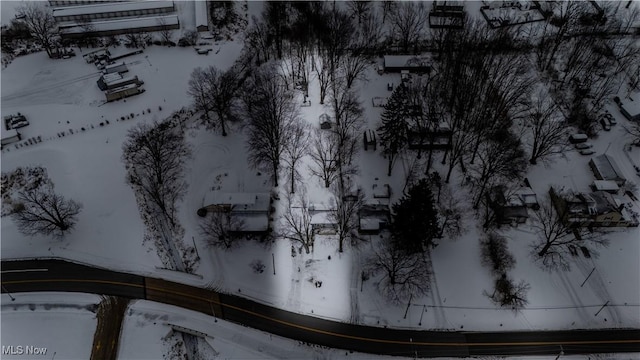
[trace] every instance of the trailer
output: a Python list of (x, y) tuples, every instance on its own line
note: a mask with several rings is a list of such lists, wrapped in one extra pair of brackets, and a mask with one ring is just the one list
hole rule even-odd
[(131, 84), (135, 84), (139, 86), (145, 83), (136, 76), (130, 76), (124, 77), (117, 73), (113, 74), (107, 74), (102, 77), (98, 81), (98, 85), (100, 89), (104, 91), (109, 90), (115, 89), (127, 85)]
[(1, 140), (1, 146), (4, 147), (4, 146), (21, 140), (21, 134), (15, 129), (10, 129), (12, 130), (2, 131)]
[(109, 102), (121, 99), (139, 94), (145, 91), (144, 89), (140, 88), (135, 84), (130, 84), (124, 86), (109, 90), (105, 91), (106, 101)]
[(106, 66), (103, 71), (103, 74), (120, 73), (128, 72), (128, 68), (124, 62), (121, 63), (113, 64), (111, 64)]
[(122, 87), (127, 85), (134, 84), (139, 87), (140, 86), (144, 84), (145, 83), (136, 76), (129, 76), (120, 79), (109, 82), (106, 83), (107, 89), (108, 90), (110, 90)]

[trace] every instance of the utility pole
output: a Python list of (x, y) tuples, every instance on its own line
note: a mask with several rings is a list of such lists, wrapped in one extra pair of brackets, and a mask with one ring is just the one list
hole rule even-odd
[(15, 299), (11, 294), (6, 288), (3, 284), (2, 286), (2, 290), (10, 297), (11, 301), (15, 301)]
[(424, 304), (423, 307), (423, 312), (422, 310), (420, 319), (419, 323), (419, 326), (421, 326), (424, 313), (426, 310), (426, 304)]
[(595, 270), (595, 267), (594, 267), (587, 277), (580, 286), (580, 287), (584, 287), (583, 286)]

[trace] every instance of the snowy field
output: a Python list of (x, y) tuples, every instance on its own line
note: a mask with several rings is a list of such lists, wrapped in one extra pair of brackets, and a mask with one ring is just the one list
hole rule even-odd
[[(16, 58), (1, 74), (2, 116), (21, 111), (32, 124), (22, 129), (25, 138), (40, 136), (43, 142), (17, 149), (12, 145), (2, 151), (2, 172), (26, 165), (45, 165), (58, 193), (83, 203), (76, 230), (62, 240), (22, 236), (10, 220), (2, 218), (0, 251), (3, 260), (36, 257), (58, 257), (108, 268), (216, 288), (292, 311), (346, 322), (403, 328), (451, 330), (518, 330), (640, 327), (640, 228), (611, 230), (609, 248), (600, 249), (599, 258), (575, 258), (571, 271), (546, 273), (533, 264), (528, 251), (536, 236), (530, 224), (501, 229), (517, 262), (510, 274), (516, 280), (525, 280), (531, 285), (526, 308), (518, 313), (496, 307), (483, 293), (493, 289), (491, 273), (480, 265), (479, 229), (471, 212), (464, 218), (466, 233), (454, 241), (443, 241), (431, 252), (435, 274), (431, 292), (425, 297), (412, 299), (411, 304), (390, 305), (382, 299), (374, 286), (375, 278), (361, 282), (361, 267), (371, 248), (367, 243), (338, 254), (336, 238), (319, 235), (312, 254), (292, 253), (290, 241), (278, 239), (268, 245), (252, 241), (228, 251), (210, 248), (199, 235), (197, 209), (203, 205), (204, 193), (213, 187), (230, 192), (261, 192), (270, 190), (270, 179), (247, 167), (245, 141), (239, 129), (233, 127), (226, 138), (196, 126), (195, 117), (187, 123), (187, 137), (193, 148), (193, 157), (187, 167), (188, 192), (180, 206), (180, 220), (186, 231), (184, 241), (196, 244), (200, 257), (196, 276), (177, 274), (164, 270), (152, 244), (142, 243), (144, 230), (131, 188), (125, 182), (121, 147), (128, 129), (137, 123), (166, 117), (191, 103), (186, 93), (189, 75), (195, 67), (212, 65), (225, 70), (239, 54), (242, 45), (234, 42), (213, 45), (209, 55), (199, 55), (189, 48), (148, 47), (142, 54), (125, 59), (131, 73), (144, 80), (145, 93), (122, 101), (103, 104), (103, 95), (95, 83), (99, 75), (94, 65), (86, 64), (80, 55), (66, 60), (49, 60), (43, 52)], [(211, 349), (234, 358), (279, 358), (283, 348), (301, 358), (307, 358), (310, 351), (318, 358), (340, 358), (338, 352), (326, 354), (295, 343), (267, 338), (245, 329), (230, 331), (236, 325), (212, 325), (209, 318), (188, 311), (140, 301), (133, 306), (124, 326), (121, 353), (126, 358), (157, 358), (169, 348), (161, 339), (168, 333), (167, 320), (153, 321), (148, 319), (165, 317), (212, 333)], [(46, 327), (37, 327), (39, 316), (51, 316), (51, 322), (78, 321), (78, 354), (68, 346), (57, 352), (60, 358), (88, 358), (95, 319), (81, 311), (68, 321), (62, 312), (46, 312), (8, 308), (11, 302), (2, 296), (2, 329), (25, 328), (7, 342), (31, 339), (26, 329), (34, 328), (46, 335)], [(590, 158), (571, 150), (548, 166), (536, 165), (526, 174), (540, 199), (553, 183), (585, 191), (594, 178), (587, 165)], [(632, 163), (640, 164), (640, 148), (623, 151), (628, 139), (621, 126), (627, 122), (614, 106), (609, 109), (619, 124), (593, 141), (596, 154), (606, 153), (615, 158), (628, 180), (638, 183)], [(373, 186), (388, 183), (394, 188), (392, 202), (397, 201), (403, 187), (404, 165), (398, 160), (392, 178), (386, 175), (386, 160), (378, 153), (360, 151), (358, 161), (361, 170), (356, 180), (370, 197)], [(368, 129), (376, 129), (382, 109), (371, 107), (373, 97), (388, 97), (387, 82), (399, 83), (400, 75), (377, 75), (374, 63), (367, 74), (368, 82), (357, 84)], [(307, 158), (301, 168), (309, 202), (329, 206), (330, 195), (318, 178), (309, 175)], [(318, 104), (318, 86), (314, 80), (309, 87), (312, 105), (301, 110), (304, 119), (317, 128), (319, 115), (331, 110)], [(454, 193), (469, 208), (456, 168), (452, 182)], [(280, 178), (278, 213), (285, 202), (286, 176)], [(266, 265), (263, 273), (255, 273), (249, 265), (257, 259)], [(234, 344), (255, 341), (261, 344), (232, 352)], [(439, 162), (443, 153), (434, 154), (435, 170), (444, 171)], [(2, 344), (14, 334), (3, 331)], [(135, 341), (142, 341), (150, 347), (137, 347)], [(607, 301), (608, 306), (594, 316)], [(120, 119), (134, 113), (133, 119)], [(590, 279), (581, 285), (593, 269)]]
[(14, 294), (15, 301), (11, 301), (8, 295), (3, 294), (1, 298), (1, 330), (0, 340), (2, 347), (1, 358), (18, 360), (31, 359), (90, 359), (94, 333), (97, 323), (95, 315), (96, 307), (100, 300), (98, 295), (74, 293), (49, 293), (43, 292)]

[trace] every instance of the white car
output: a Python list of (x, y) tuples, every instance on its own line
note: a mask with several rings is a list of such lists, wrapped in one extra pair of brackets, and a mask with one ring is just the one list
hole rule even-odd
[(574, 145), (577, 150), (583, 150), (588, 149), (593, 147), (594, 146), (590, 143), (579, 143)]

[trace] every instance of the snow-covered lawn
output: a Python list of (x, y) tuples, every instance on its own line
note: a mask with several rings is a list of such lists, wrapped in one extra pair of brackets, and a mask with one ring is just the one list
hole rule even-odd
[[(193, 157), (187, 165), (186, 178), (190, 186), (180, 208), (179, 218), (186, 231), (184, 241), (195, 243), (201, 259), (195, 276), (175, 274), (158, 268), (162, 265), (152, 244), (143, 244), (143, 228), (131, 188), (125, 182), (120, 150), (128, 129), (138, 122), (163, 118), (191, 103), (186, 93), (189, 76), (194, 67), (213, 65), (225, 70), (241, 51), (238, 41), (216, 45), (209, 55), (198, 55), (190, 48), (149, 47), (141, 54), (125, 59), (132, 74), (144, 80), (145, 93), (121, 101), (103, 104), (103, 95), (95, 84), (99, 74), (94, 66), (85, 63), (81, 56), (64, 60), (48, 60), (43, 52), (20, 57), (2, 71), (2, 116), (21, 111), (32, 124), (22, 129), (25, 138), (41, 136), (42, 143), (16, 148), (13, 144), (2, 151), (2, 171), (33, 164), (45, 166), (57, 192), (84, 204), (76, 229), (62, 240), (23, 237), (8, 218), (1, 219), (2, 260), (31, 257), (56, 257), (198, 285), (217, 288), (292, 311), (338, 320), (378, 326), (430, 329), (473, 330), (555, 329), (640, 327), (640, 255), (640, 228), (611, 230), (611, 246), (600, 250), (600, 258), (576, 258), (571, 271), (547, 273), (534, 266), (529, 255), (529, 247), (536, 237), (530, 224), (501, 229), (517, 262), (510, 274), (516, 281), (525, 280), (531, 285), (526, 308), (518, 313), (498, 308), (482, 293), (493, 291), (492, 276), (480, 263), (477, 221), (470, 211), (464, 218), (466, 233), (454, 241), (444, 240), (431, 252), (435, 274), (431, 292), (424, 298), (413, 298), (410, 304), (390, 305), (382, 299), (374, 287), (375, 277), (362, 283), (361, 268), (377, 238), (373, 236), (354, 248), (347, 246), (345, 253), (337, 253), (338, 243), (333, 236), (318, 236), (312, 254), (292, 253), (291, 242), (278, 238), (271, 243), (247, 241), (228, 251), (209, 247), (199, 234), (196, 210), (204, 205), (204, 194), (212, 188), (233, 192), (270, 192), (270, 178), (247, 167), (245, 139), (236, 126), (227, 138), (195, 126), (195, 118), (187, 124), (187, 138), (193, 146)], [(554, 183), (585, 192), (594, 178), (587, 165), (590, 158), (571, 151), (548, 166), (533, 166), (527, 175), (540, 200)], [(406, 164), (398, 160), (390, 177), (386, 176), (387, 162), (378, 152), (361, 150), (356, 160), (361, 170), (355, 180), (371, 201), (373, 186), (391, 185), (393, 203), (402, 195)], [(640, 148), (634, 147), (629, 154), (622, 149), (628, 141), (621, 126), (627, 122), (614, 107), (609, 107), (619, 124), (592, 142), (597, 155), (606, 152), (616, 160), (629, 181), (639, 182), (631, 163), (640, 164)], [(367, 74), (369, 82), (357, 84), (366, 122), (364, 129), (376, 130), (382, 109), (372, 107), (372, 97), (388, 97), (387, 83), (399, 84), (400, 74), (377, 75), (373, 63)], [(138, 325), (125, 325), (125, 332), (138, 332), (142, 340), (159, 345), (148, 358), (156, 358), (167, 349), (159, 341), (167, 332), (166, 325), (139, 320), (143, 310), (131, 314)], [(308, 157), (299, 168), (306, 191), (310, 203), (331, 207), (331, 195), (318, 178), (310, 175)], [(318, 127), (318, 116), (332, 111), (318, 103), (318, 83), (310, 83), (311, 106), (302, 108), (302, 117), (313, 127)], [(465, 209), (470, 207), (456, 169), (450, 185)], [(126, 336), (121, 349), (129, 357), (147, 357), (136, 344)], [(275, 214), (281, 214), (288, 186), (286, 176), (282, 174)], [(258, 259), (266, 266), (262, 273), (254, 272), (250, 264)], [(440, 160), (443, 153), (434, 153), (434, 169), (444, 173)], [(224, 338), (225, 342), (212, 347), (218, 351), (239, 338)], [(595, 316), (596, 312), (608, 301), (608, 306)], [(9, 320), (18, 321), (18, 316), (9, 314)], [(580, 286), (594, 268), (588, 282)], [(277, 346), (273, 351), (273, 358), (278, 358)], [(135, 118), (120, 120), (132, 113)], [(172, 311), (152, 307), (152, 311)], [(203, 327), (208, 321), (198, 320)]]
[(95, 315), (95, 309), (100, 300), (99, 296), (90, 294), (68, 293), (46, 293), (26, 293), (14, 294), (15, 301), (11, 301), (8, 295), (3, 294), (1, 298), (1, 337), (2, 353), (0, 357), (4, 359), (62, 359), (77, 360), (90, 358), (94, 334), (97, 322)]

